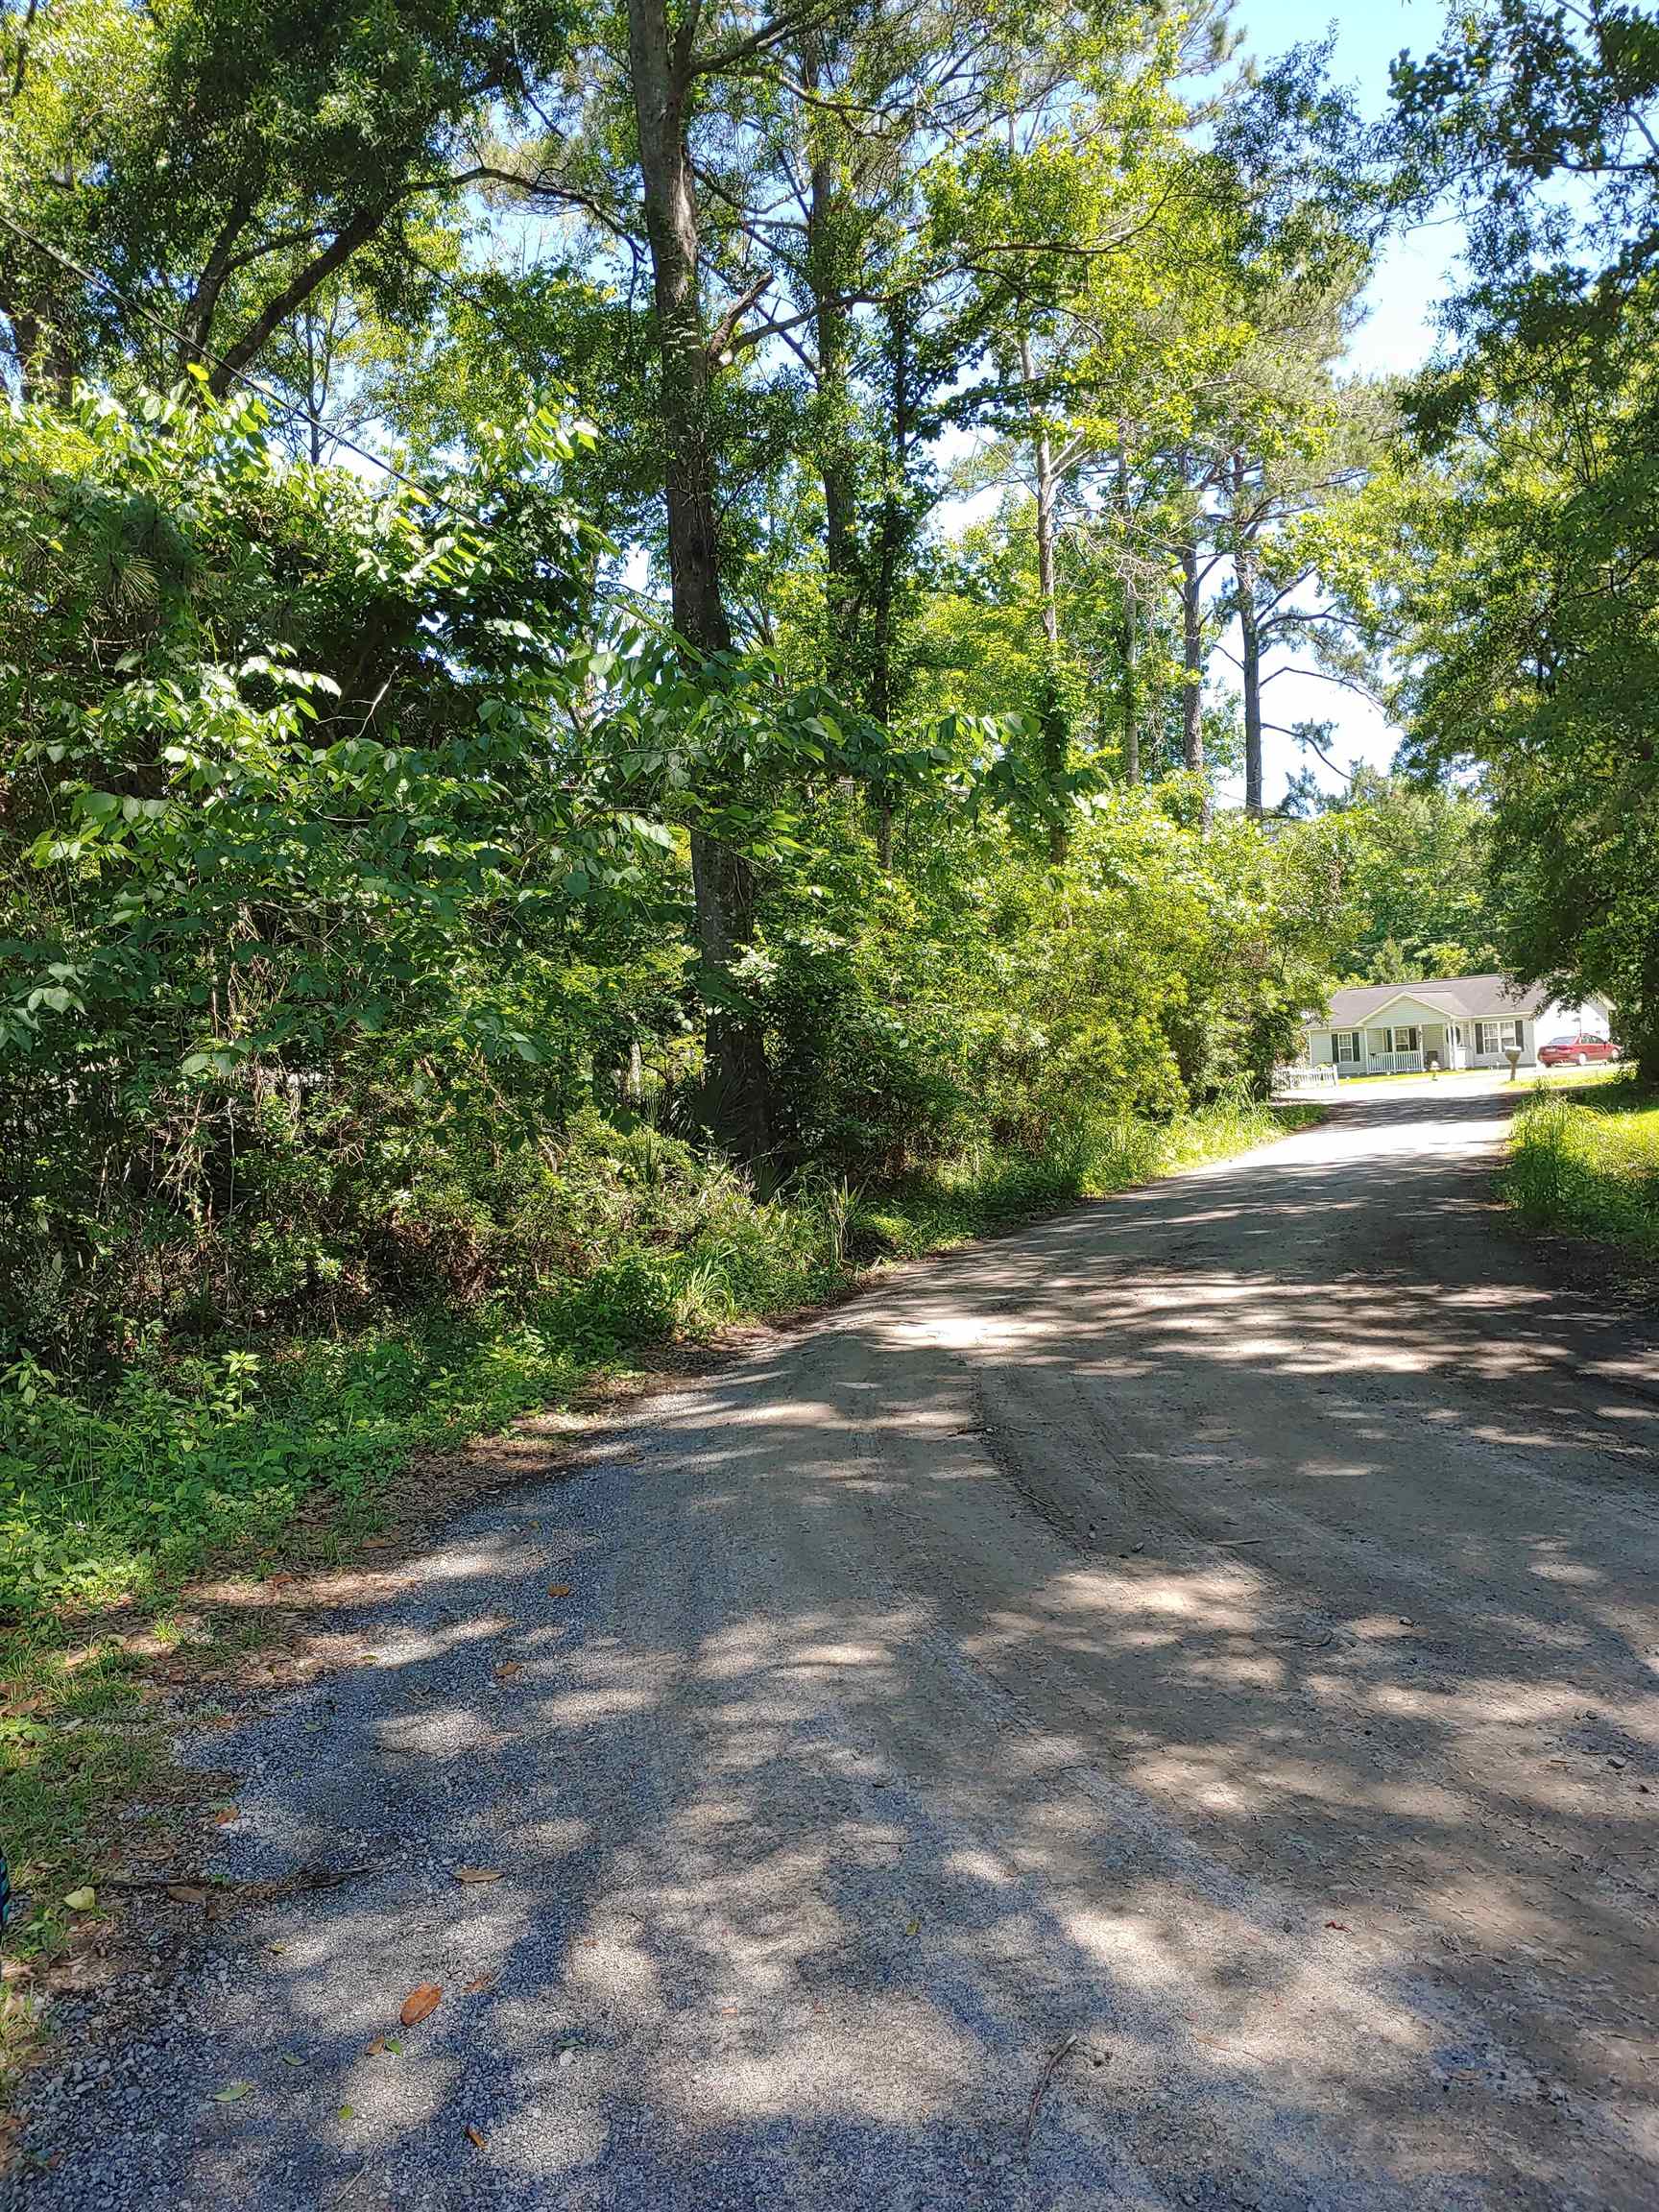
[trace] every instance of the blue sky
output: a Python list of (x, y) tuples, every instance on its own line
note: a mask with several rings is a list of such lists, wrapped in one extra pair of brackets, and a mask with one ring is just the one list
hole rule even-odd
[[(1235, 18), (1252, 52), (1266, 60), (1294, 44), (1320, 39), (1334, 27), (1337, 41), (1331, 66), (1335, 80), (1354, 88), (1366, 113), (1381, 114), (1386, 107), (1389, 64), (1404, 48), (1422, 54), (1433, 43), (1446, 12), (1442, 0), (1371, 0), (1361, 8), (1336, 9), (1327, 0), (1239, 0)], [(1456, 230), (1441, 226), (1394, 242), (1371, 288), (1371, 313), (1351, 352), (1354, 367), (1372, 373), (1410, 370), (1421, 362), (1432, 342), (1431, 311), (1458, 242)]]
[[(1366, 112), (1381, 113), (1385, 106), (1389, 63), (1403, 48), (1421, 54), (1433, 43), (1445, 15), (1442, 0), (1368, 0), (1364, 7), (1336, 10), (1326, 0), (1240, 0), (1235, 17), (1252, 51), (1266, 60), (1295, 43), (1321, 38), (1334, 24), (1338, 37), (1331, 67), (1337, 80), (1354, 87)], [(1368, 315), (1350, 350), (1351, 366), (1366, 373), (1407, 373), (1419, 365), (1432, 347), (1434, 304), (1444, 294), (1460, 240), (1455, 227), (1440, 225), (1392, 242), (1369, 289)], [(1273, 683), (1268, 697), (1273, 721), (1328, 720), (1335, 724), (1334, 754), (1339, 760), (1359, 757), (1382, 767), (1392, 756), (1399, 734), (1364, 700), (1293, 670)], [(1265, 785), (1269, 804), (1274, 803), (1289, 771), (1303, 764), (1291, 740), (1269, 733), (1264, 740)], [(1321, 781), (1332, 786), (1338, 781), (1320, 770)]]

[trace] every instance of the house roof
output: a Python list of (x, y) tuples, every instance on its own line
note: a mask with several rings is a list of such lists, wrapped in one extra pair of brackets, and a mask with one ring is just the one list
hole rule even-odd
[(1500, 974), (1348, 988), (1332, 994), (1328, 1021), (1312, 1024), (1317, 1027), (1344, 1028), (1360, 1026), (1394, 1002), (1405, 998), (1455, 1019), (1535, 1016), (1549, 1003), (1549, 993), (1540, 986), (1515, 986)]

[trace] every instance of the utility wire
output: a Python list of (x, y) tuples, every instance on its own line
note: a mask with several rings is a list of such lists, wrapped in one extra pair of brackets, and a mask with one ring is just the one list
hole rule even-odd
[(487, 527), (479, 516), (445, 494), (435, 493), (385, 458), (328, 426), (320, 416), (282, 396), (275, 388), (212, 352), (149, 305), (130, 299), (113, 282), (21, 225), (1, 207), (0, 224), (30, 247), (55, 262), (115, 302), (128, 314), (142, 317), (173, 340), (267, 401), (291, 420), (300, 420), (327, 438), (332, 445), (346, 449), (416, 493), (426, 504), (444, 508), (482, 528)]
[[(25, 243), (115, 302), (124, 312), (144, 318), (167, 336), (273, 405), (289, 420), (302, 422), (412, 492), (426, 506), (445, 511), (488, 534), (493, 526), (476, 511), (445, 493), (437, 493), (379, 454), (328, 426), (320, 416), (282, 396), (274, 387), (211, 351), (146, 303), (129, 299), (115, 283), (21, 225), (2, 207), (0, 224)], [(640, 620), (661, 628), (662, 609), (645, 595), (617, 580), (611, 588), (629, 603)], [(581, 526), (603, 540), (604, 534), (584, 520)]]

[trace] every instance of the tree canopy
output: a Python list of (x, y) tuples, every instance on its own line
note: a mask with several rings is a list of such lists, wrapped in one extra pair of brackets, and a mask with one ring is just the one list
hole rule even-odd
[[(1653, 33), (1645, 11), (1489, 6), (1396, 71), (1392, 118), (1368, 129), (1318, 47), (1254, 59), (1225, 7), (697, 3), (240, 9), (216, 0), (42, 0), (0, 11), (0, 694), (4, 709), (0, 1108), (8, 1121), (11, 1331), (112, 1344), (122, 1312), (262, 1314), (440, 1273), (502, 1207), (502, 1160), (549, 1162), (576, 1128), (649, 1121), (776, 1189), (805, 1174), (889, 1181), (979, 1143), (1051, 1151), (1104, 1117), (1166, 1116), (1261, 1084), (1333, 983), (1492, 964), (1612, 995), (1634, 1037), (1657, 1008), (1649, 568)], [(1470, 272), (1431, 367), (1405, 387), (1355, 377), (1344, 355), (1388, 228), (1451, 205), (1469, 222)], [(1387, 700), (1404, 735), (1399, 774), (1331, 778), (1330, 730), (1276, 711), (1289, 670)], [(1267, 762), (1300, 740), (1318, 765), (1271, 789)]]

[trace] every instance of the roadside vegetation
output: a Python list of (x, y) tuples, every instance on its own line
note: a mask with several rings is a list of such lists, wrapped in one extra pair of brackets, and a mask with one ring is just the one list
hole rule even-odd
[(1504, 1192), (1528, 1225), (1540, 1230), (1595, 1239), (1629, 1261), (1645, 1278), (1659, 1272), (1659, 1096), (1631, 1073), (1584, 1093), (1544, 1094), (1527, 1103), (1517, 1118), (1503, 1180)]
[[(1312, 47), (1256, 64), (1222, 1), (1044, 10), (554, 4), (249, 8), (235, 0), (0, 6), (0, 1738), (3, 1836), (19, 1886), (60, 1898), (132, 1786), (141, 1667), (192, 1575), (346, 1554), (385, 1517), (397, 1471), (685, 1339), (830, 1297), (877, 1259), (912, 1255), (1262, 1136), (1269, 1077), (1333, 983), (1487, 966), (1612, 998), (1628, 1041), (1655, 1036), (1655, 568), (1623, 553), (1651, 540), (1655, 193), (1645, 40), (1593, 36), (1523, 0), (1452, 20), (1433, 62), (1396, 73), (1394, 127), (1373, 131)], [(1390, 224), (1455, 201), (1474, 223), (1477, 278), (1435, 366), (1404, 389), (1344, 367)], [(1384, 701), (1409, 736), (1401, 771), (1341, 770), (1329, 724), (1271, 722), (1291, 667)], [(1557, 159), (1595, 223), (1561, 262), (1574, 213), (1545, 204)]]
[[(0, 1603), (5, 1605), (6, 1712), (0, 1718), (0, 1796), (13, 1878), (30, 1898), (10, 1935), (14, 1957), (45, 1960), (100, 1910), (99, 1870), (119, 1828), (130, 1855), (135, 1805), (164, 1820), (176, 1795), (199, 1814), (204, 1791), (173, 1770), (164, 1730), (150, 1702), (156, 1673), (182, 1656), (209, 1675), (284, 1627), (280, 1613), (223, 1604), (227, 1581), (282, 1582), (349, 1559), (386, 1528), (399, 1479), (414, 1464), (620, 1379), (676, 1340), (705, 1340), (733, 1323), (787, 1313), (851, 1287), (879, 1262), (910, 1258), (1254, 1144), (1317, 1118), (1317, 1108), (1224, 1102), (1165, 1121), (1105, 1120), (1048, 1151), (967, 1154), (877, 1191), (829, 1184), (759, 1200), (747, 1179), (646, 1128), (625, 1137), (590, 1129), (561, 1168), (585, 1223), (584, 1268), (465, 1316), (440, 1309), (356, 1331), (177, 1356), (157, 1334), (100, 1387), (70, 1382), (25, 1357), (0, 1381)], [(0, 1992), (0, 2063), (28, 2047), (34, 2004), (25, 1990)], [(218, 1599), (191, 1582), (211, 1571)]]

